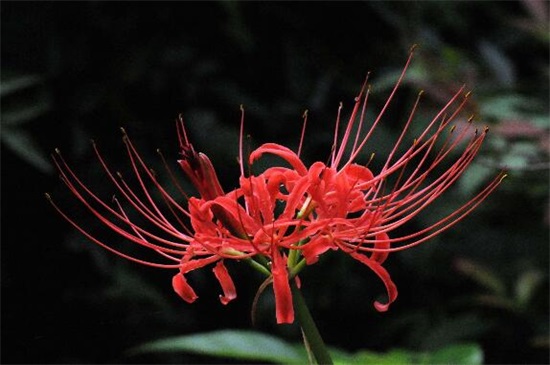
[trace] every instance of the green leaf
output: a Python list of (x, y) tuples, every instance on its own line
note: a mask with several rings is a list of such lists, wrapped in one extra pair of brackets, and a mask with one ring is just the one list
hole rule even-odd
[(339, 350), (331, 349), (331, 354), (335, 364), (363, 364), (361, 365), (372, 364), (380, 365), (409, 364), (429, 365), (438, 364), (451, 364), (456, 365), (460, 364), (469, 365), (478, 365), (483, 363), (483, 353), (480, 347), (475, 344), (456, 344), (431, 352), (415, 352), (398, 349), (392, 350), (386, 353), (378, 353), (367, 351), (360, 351), (352, 355)]
[(386, 353), (378, 353), (367, 351), (360, 351), (353, 355), (337, 350), (331, 349), (330, 353), (333, 359), (335, 365), (358, 364), (394, 365), (397, 364), (411, 364), (414, 356), (409, 352), (402, 350), (393, 350)]
[(480, 103), (480, 115), (484, 118), (493, 118), (497, 120), (504, 120), (525, 117), (525, 109), (532, 109), (536, 108), (535, 103), (527, 97), (517, 94), (506, 94), (484, 99)]
[(459, 185), (460, 191), (464, 196), (471, 196), (479, 189), (492, 177), (494, 177), (495, 173), (494, 169), (483, 165), (474, 163), (468, 167), (468, 168), (463, 174), (459, 181)]
[(45, 173), (52, 173), (53, 168), (49, 161), (45, 156), (36, 142), (34, 137), (28, 132), (18, 128), (10, 128), (4, 127), (1, 134), (0, 134), (2, 142), (16, 154), (21, 158), (26, 161), (39, 170)]
[(140, 277), (137, 273), (133, 271), (124, 263), (117, 263), (111, 272), (112, 282), (102, 293), (102, 297), (109, 300), (117, 301), (146, 302), (160, 309), (168, 310), (169, 304), (164, 295), (155, 287)]
[(456, 364), (475, 365), (482, 364), (483, 360), (483, 352), (479, 346), (475, 344), (461, 344), (457, 345), (453, 345), (434, 352), (426, 359), (429, 360), (422, 363), (426, 364)]
[(536, 161), (537, 156), (539, 147), (535, 143), (529, 142), (518, 142), (511, 144), (501, 158), (501, 164), (506, 167), (510, 169), (522, 169), (528, 166), (531, 161)]
[(494, 43), (483, 40), (479, 44), (480, 55), (485, 59), (485, 61), (490, 68), (494, 75), (495, 80), (499, 82), (503, 87), (512, 88), (516, 80), (516, 74), (513, 63), (503, 50)]
[(245, 360), (260, 361), (268, 361), (276, 363), (307, 363), (307, 358), (304, 352), (297, 350), (294, 346), (283, 341), (273, 336), (253, 331), (239, 330), (221, 330), (208, 333), (174, 337), (159, 340), (143, 344), (135, 348), (129, 350), (129, 355), (134, 355), (142, 353), (161, 352), (186, 352), (210, 356)]
[(456, 261), (457, 269), (470, 278), (493, 293), (502, 296), (506, 296), (506, 287), (501, 278), (489, 268), (473, 261), (468, 259), (463, 258)]
[(537, 270), (530, 270), (521, 274), (517, 280), (515, 284), (515, 294), (517, 303), (520, 308), (526, 308), (538, 288), (542, 283), (544, 279), (543, 273)]
[[(167, 338), (146, 343), (129, 350), (127, 355), (135, 355), (156, 352), (184, 352), (229, 359), (257, 361), (264, 361), (283, 364), (307, 364), (307, 355), (302, 345), (290, 344), (273, 336), (253, 331), (241, 330), (221, 330), (214, 332)], [(385, 353), (380, 353), (363, 350), (353, 354), (336, 348), (329, 349), (335, 365), (356, 364), (375, 364), (379, 365), (408, 364), (454, 364), (477, 365), (481, 364), (483, 360), (483, 352), (477, 344), (457, 344), (429, 352), (418, 352), (399, 349), (395, 349)]]
[[(402, 71), (400, 69), (398, 70), (390, 71), (380, 76), (376, 81), (373, 86), (373, 91), (384, 91), (390, 89), (394, 86)], [(418, 83), (429, 80), (429, 72), (427, 72), (426, 68), (421, 65), (413, 64), (409, 68), (405, 78), (404, 82), (409, 83)]]
[(2, 80), (0, 91), (0, 98), (5, 96), (19, 91), (26, 88), (33, 87), (40, 84), (44, 82), (43, 78), (37, 75), (28, 74), (11, 78), (7, 80)]
[[(2, 127), (12, 126), (19, 125), (32, 121), (50, 111), (51, 107), (50, 103), (46, 98), (34, 101), (29, 101), (27, 105), (23, 108), (13, 108), (16, 110), (11, 110), (3, 112), (2, 121)], [(30, 105), (31, 102), (34, 105)]]

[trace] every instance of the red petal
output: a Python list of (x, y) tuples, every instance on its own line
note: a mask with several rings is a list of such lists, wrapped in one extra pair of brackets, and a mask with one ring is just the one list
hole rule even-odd
[(182, 274), (178, 273), (173, 277), (172, 282), (173, 288), (176, 293), (184, 300), (189, 303), (194, 302), (198, 297), (194, 291), (191, 287), (187, 282), (185, 278)]
[(325, 235), (318, 234), (309, 242), (302, 246), (300, 248), (305, 259), (307, 264), (310, 265), (318, 261), (320, 255), (330, 249), (334, 250), (338, 248), (334, 244), (332, 239)]
[(354, 186), (361, 185), (362, 190), (366, 188), (363, 184), (371, 181), (374, 177), (373, 173), (367, 167), (356, 164), (349, 164), (344, 169), (347, 178), (348, 178), (350, 183), (356, 185)]
[(307, 169), (295, 152), (284, 146), (274, 143), (265, 143), (250, 154), (249, 160), (251, 164), (265, 153), (273, 154), (282, 158), (288, 162), (296, 171), (296, 172), (302, 176), (307, 175)]
[(232, 280), (232, 279), (223, 263), (223, 261), (219, 261), (213, 269), (214, 274), (219, 281), (225, 295), (220, 295), (220, 300), (222, 304), (226, 305), (232, 300), (236, 298), (236, 289)]
[(381, 264), (361, 254), (354, 252), (350, 252), (351, 256), (364, 264), (374, 271), (383, 282), (386, 287), (388, 295), (388, 303), (384, 304), (377, 301), (375, 301), (374, 306), (379, 312), (383, 312), (387, 311), (391, 303), (395, 301), (397, 297), (398, 293), (396, 285), (393, 282), (389, 274)]
[[(386, 249), (390, 248), (390, 242), (389, 237), (387, 233), (378, 233), (376, 236), (376, 241), (375, 248), (378, 249)], [(389, 254), (389, 252), (378, 251), (374, 251), (370, 257), (370, 259), (375, 261), (381, 264), (385, 261)]]
[(198, 259), (194, 259), (187, 261), (183, 262), (183, 259), (180, 265), (180, 273), (183, 274), (187, 273), (199, 268), (203, 267), (220, 259), (220, 257), (218, 256), (207, 256), (209, 257)]
[(294, 313), (291, 290), (288, 279), (288, 272), (286, 267), (286, 263), (277, 248), (273, 246), (273, 266), (272, 270), (273, 278), (273, 283), (276, 308), (276, 318), (278, 324), (289, 323), (293, 323), (294, 319)]
[(214, 168), (208, 157), (204, 154), (195, 152), (191, 145), (187, 145), (182, 150), (184, 159), (178, 161), (180, 165), (204, 200), (210, 200), (225, 194), (220, 184)]

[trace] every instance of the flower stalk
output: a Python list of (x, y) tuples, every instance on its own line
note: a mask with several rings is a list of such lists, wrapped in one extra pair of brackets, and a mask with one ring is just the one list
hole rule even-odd
[(317, 364), (327, 365), (328, 364), (333, 364), (332, 359), (321, 336), (308, 308), (301, 292), (294, 281), (291, 286), (292, 294), (294, 302), (296, 319), (297, 319), (301, 327), (304, 339), (306, 350), (312, 355)]

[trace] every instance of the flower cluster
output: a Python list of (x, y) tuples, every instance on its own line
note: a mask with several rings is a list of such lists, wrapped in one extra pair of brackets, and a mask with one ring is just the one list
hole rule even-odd
[[(186, 279), (186, 273), (213, 264), (213, 272), (222, 287), (221, 302), (226, 304), (236, 297), (236, 288), (225, 265), (225, 260), (238, 260), (248, 262), (266, 274), (274, 287), (277, 323), (293, 323), (294, 313), (290, 285), (302, 268), (316, 262), (327, 250), (340, 250), (370, 268), (383, 282), (387, 291), (388, 301), (373, 303), (377, 310), (385, 312), (397, 296), (397, 288), (383, 264), (390, 253), (420, 244), (455, 224), (479, 205), (501, 183), (504, 173), (500, 174), (474, 197), (430, 226), (404, 236), (393, 235), (394, 231), (414, 218), (447, 190), (462, 174), (477, 154), (488, 130), (477, 131), (470, 117), (465, 127), (455, 131), (454, 124), (463, 121), (462, 112), (469, 95), (461, 87), (426, 125), (424, 131), (411, 140), (406, 135), (415, 120), (415, 112), (421, 97), (420, 93), (396, 143), (378, 171), (372, 171), (368, 166), (374, 155), (364, 165), (357, 161), (364, 157), (364, 147), (384, 115), (404, 77), (412, 56), (412, 51), (404, 68), (385, 104), (367, 129), (365, 113), (370, 90), (365, 80), (346, 125), (340, 126), (342, 105), (338, 110), (333, 144), (328, 162), (315, 162), (308, 167), (299, 156), (305, 141), (306, 112), (298, 152), (273, 142), (262, 145), (245, 158), (242, 147), (244, 114), (242, 110), (239, 156), (240, 176), (237, 188), (225, 193), (208, 156), (194, 149), (188, 138), (181, 117), (177, 124), (181, 153), (180, 167), (198, 191), (200, 197), (189, 197), (183, 192), (183, 203), (167, 191), (141, 157), (124, 131), (123, 138), (138, 187), (133, 189), (119, 173), (113, 173), (94, 144), (94, 150), (108, 177), (126, 202), (124, 206), (116, 197), (112, 206), (92, 192), (71, 169), (58, 151), (54, 156), (62, 180), (78, 200), (102, 223), (126, 239), (159, 255), (163, 262), (140, 258), (105, 243), (91, 234), (49, 199), (63, 217), (92, 241), (125, 258), (146, 265), (177, 270), (172, 282), (175, 292), (187, 302), (196, 301), (197, 295)], [(245, 174), (245, 168), (267, 154), (275, 155), (284, 160), (284, 164), (271, 167), (258, 174)], [(126, 211), (131, 208), (145, 219), (138, 222)]]

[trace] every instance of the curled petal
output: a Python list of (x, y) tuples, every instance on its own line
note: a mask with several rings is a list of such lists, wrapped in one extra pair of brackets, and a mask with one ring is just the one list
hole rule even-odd
[(250, 211), (250, 215), (257, 218), (261, 216), (263, 222), (271, 222), (274, 218), (274, 207), (276, 199), (277, 191), (273, 192), (268, 186), (265, 177), (261, 176), (259, 177), (241, 177), (240, 182), (246, 201)]
[(172, 282), (173, 288), (176, 293), (184, 300), (189, 303), (194, 302), (198, 297), (192, 288), (187, 282), (183, 274), (179, 273), (173, 277)]
[[(269, 180), (273, 179), (277, 179), (281, 180), (280, 183), (284, 185), (290, 190), (292, 189), (293, 183), (301, 177), (295, 170), (285, 167), (276, 166), (274, 167), (269, 167), (261, 174)], [(279, 184), (274, 181), (272, 184), (277, 184), (275, 189), (279, 190)]]
[[(226, 195), (207, 200), (192, 198), (189, 201), (189, 210), (191, 218), (191, 222), (192, 226), (196, 232), (200, 232), (216, 230), (217, 227), (213, 219), (214, 217), (227, 229), (233, 234), (240, 237), (245, 237), (246, 235), (240, 222), (235, 216), (235, 212), (236, 200)], [(220, 205), (220, 201), (226, 202)]]
[[(220, 259), (220, 257), (218, 256), (209, 256), (204, 258), (198, 259), (194, 259), (186, 261), (182, 260), (180, 264), (180, 272), (181, 274), (185, 274), (199, 268), (201, 268), (211, 263), (213, 263)], [(188, 258), (186, 257), (184, 256), (184, 258)]]
[(324, 163), (320, 162), (316, 162), (311, 165), (308, 171), (308, 179), (313, 188), (314, 187), (321, 190), (321, 195), (327, 187), (326, 185), (331, 183), (332, 179), (333, 179), (335, 174), (334, 169), (327, 167)]
[(306, 178), (301, 178), (297, 182), (291, 190), (290, 194), (288, 195), (284, 211), (280, 216), (281, 219), (291, 219), (291, 217), (295, 215), (296, 211), (303, 202), (304, 195), (308, 187), (308, 183)]
[[(240, 204), (239, 205), (234, 197), (222, 196), (212, 200), (205, 202), (200, 209), (209, 209), (213, 210), (217, 207), (225, 212), (226, 215), (225, 220), (232, 223), (228, 226), (224, 225), (228, 228), (235, 225), (239, 230), (249, 232), (259, 229), (261, 223), (249, 215)], [(241, 238), (241, 233), (237, 235)], [(246, 233), (242, 235), (246, 237)]]
[(302, 253), (308, 265), (312, 264), (318, 261), (320, 255), (330, 249), (336, 250), (338, 248), (334, 244), (333, 239), (326, 235), (319, 234), (314, 237), (308, 243), (301, 247)]
[(334, 169), (326, 166), (323, 162), (317, 161), (312, 164), (308, 171), (308, 177), (312, 183), (316, 181), (321, 179), (330, 181), (336, 173)]
[(214, 168), (208, 157), (204, 154), (195, 152), (191, 145), (187, 145), (182, 149), (183, 159), (178, 161), (178, 162), (192, 183), (199, 192), (202, 198), (206, 200), (210, 200), (216, 197), (224, 194), (224, 193)]
[(364, 183), (370, 183), (374, 176), (371, 170), (366, 167), (356, 164), (348, 164), (343, 170), (343, 171), (350, 182), (351, 183), (357, 186), (359, 186), (363, 189), (365, 189)]
[(202, 205), (206, 204), (204, 200), (191, 197), (189, 200), (188, 208), (190, 213), (191, 223), (192, 227), (195, 232), (202, 232), (216, 229), (216, 226), (213, 221), (213, 216), (212, 212), (208, 209), (203, 209)]
[(294, 319), (294, 311), (291, 291), (288, 279), (288, 273), (285, 262), (281, 254), (276, 247), (273, 247), (273, 266), (272, 270), (274, 291), (276, 310), (276, 318), (278, 324), (289, 323), (293, 323)]
[[(386, 249), (390, 248), (390, 241), (389, 237), (387, 233), (383, 232), (384, 233), (380, 233), (376, 234), (376, 239), (375, 248), (378, 249)], [(389, 252), (379, 251), (374, 251), (370, 257), (370, 259), (375, 261), (381, 264), (386, 260), (389, 254)]]
[(346, 213), (353, 213), (360, 212), (364, 211), (367, 207), (367, 204), (364, 198), (363, 194), (357, 191), (352, 191), (349, 193), (348, 200), (348, 208), (347, 206), (348, 212)]
[(223, 262), (224, 261), (219, 261), (213, 269), (213, 271), (223, 290), (224, 294), (220, 296), (220, 300), (222, 304), (226, 305), (232, 300), (236, 298), (236, 289), (232, 279), (227, 270)]
[(288, 162), (296, 171), (299, 175), (303, 176), (307, 174), (307, 169), (296, 153), (284, 146), (274, 143), (266, 143), (261, 146), (252, 152), (249, 159), (251, 165), (265, 153), (273, 154), (282, 158)]
[(285, 175), (282, 173), (277, 173), (267, 174), (263, 173), (267, 181), (267, 189), (272, 199), (281, 198), (282, 194), (280, 190), (280, 185), (284, 185), (286, 178), (285, 180)]
[(323, 177), (327, 178), (322, 172), (327, 168), (325, 164), (321, 162), (315, 162), (310, 168), (308, 172), (308, 192), (319, 207), (318, 210), (323, 212), (327, 210), (327, 206), (326, 201), (327, 192), (326, 183)]
[(384, 268), (381, 264), (364, 255), (354, 252), (350, 252), (350, 255), (354, 258), (367, 266), (381, 279), (385, 286), (387, 291), (388, 297), (388, 302), (384, 304), (377, 301), (374, 302), (374, 308), (380, 312), (384, 312), (388, 310), (391, 303), (395, 301), (398, 295), (397, 287), (391, 279), (390, 275)]

